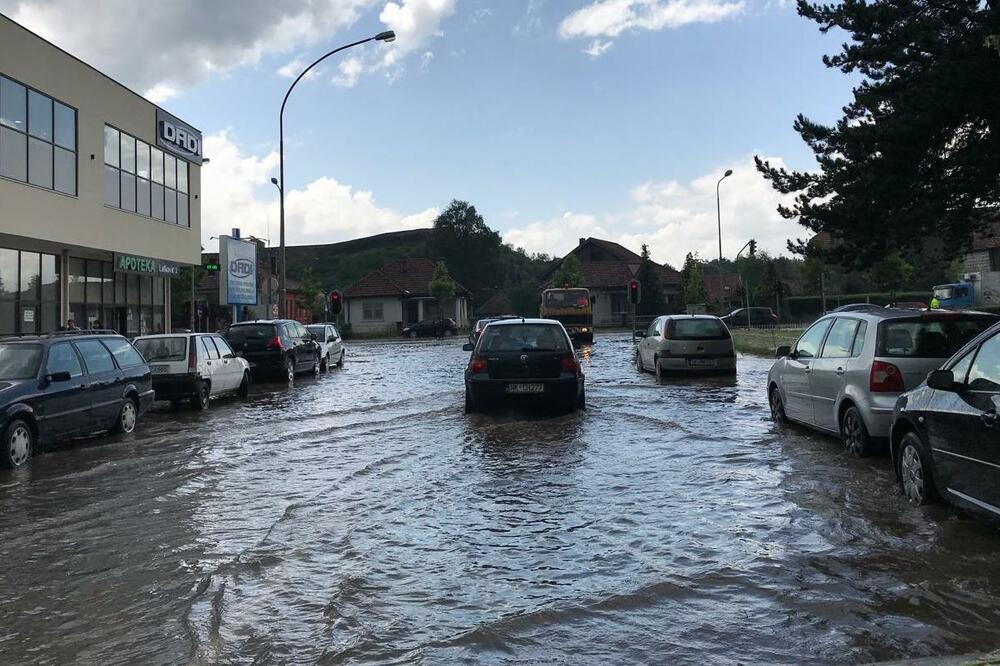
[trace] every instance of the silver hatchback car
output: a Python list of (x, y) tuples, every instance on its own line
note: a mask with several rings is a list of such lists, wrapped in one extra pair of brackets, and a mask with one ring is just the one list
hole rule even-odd
[(656, 318), (646, 331), (640, 334), (643, 338), (637, 345), (635, 359), (636, 368), (641, 371), (652, 370), (661, 378), (667, 374), (736, 374), (736, 358), (732, 338), (729, 330), (720, 318), (708, 315), (668, 315)]
[(840, 436), (846, 449), (858, 456), (869, 455), (889, 434), (894, 406), (899, 394), (914, 388), (966, 343), (997, 321), (996, 315), (972, 312), (922, 311), (874, 308), (869, 310), (831, 313), (820, 318), (802, 334), (794, 346), (778, 348), (778, 358), (769, 371), (767, 387), (771, 414), (775, 421), (788, 420)]

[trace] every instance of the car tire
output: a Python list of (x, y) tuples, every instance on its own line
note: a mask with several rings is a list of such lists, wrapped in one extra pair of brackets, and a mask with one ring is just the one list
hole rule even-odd
[(586, 410), (586, 400), (585, 387), (583, 387), (577, 400), (576, 404), (576, 408), (580, 410)]
[(418, 333), (415, 331), (410, 331), (409, 336), (412, 339), (414, 339), (418, 337)]
[(285, 371), (286, 377), (288, 382), (293, 382), (295, 377), (295, 362), (294, 358), (290, 357), (286, 357), (285, 364)]
[(123, 402), (113, 427), (111, 431), (119, 434), (128, 434), (134, 431), (138, 418), (138, 406), (136, 400), (132, 398), (126, 398)]
[(936, 496), (933, 475), (928, 465), (923, 444), (919, 436), (913, 432), (907, 432), (900, 443), (899, 471), (900, 480), (904, 495), (909, 503), (915, 506), (920, 506), (932, 503)]
[(847, 451), (858, 457), (866, 457), (872, 453), (872, 442), (859, 410), (852, 404), (843, 413), (840, 420), (841, 441)]
[(465, 393), (464, 414), (471, 414), (476, 412), (476, 406), (474, 400), (470, 390), (466, 386)]
[(210, 400), (210, 384), (206, 381), (202, 381), (195, 394), (191, 398), (191, 404), (192, 408), (199, 411), (203, 411), (208, 408)]
[(643, 365), (640, 352), (637, 350), (635, 354), (635, 358), (634, 361), (636, 369), (639, 373), (644, 373), (645, 371), (644, 365)]
[(330, 368), (329, 358), (329, 354), (326, 354), (321, 361), (321, 371), (325, 372), (329, 372)]
[(654, 356), (654, 369), (657, 380), (661, 382), (665, 380), (666, 376), (664, 371), (659, 361), (658, 357)]
[(0, 458), (3, 467), (12, 468), (20, 468), (29, 462), (32, 456), (34, 448), (34, 433), (30, 425), (22, 419), (14, 419), (8, 425), (3, 434), (2, 444), (3, 448), (3, 454)]
[(337, 367), (342, 368), (344, 364), (344, 360), (346, 352), (345, 350), (342, 350), (339, 359), (336, 364)]
[(772, 387), (769, 392), (768, 397), (772, 420), (776, 423), (783, 423), (787, 422), (787, 417), (784, 409), (783, 402), (780, 391), (777, 387)]
[(312, 373), (314, 377), (319, 377), (321, 373), (321, 357), (317, 354), (314, 360), (313, 368), (312, 369)]
[(243, 377), (239, 386), (238, 391), (238, 395), (241, 399), (245, 399), (249, 396), (250, 384), (250, 377), (248, 372), (244, 372)]

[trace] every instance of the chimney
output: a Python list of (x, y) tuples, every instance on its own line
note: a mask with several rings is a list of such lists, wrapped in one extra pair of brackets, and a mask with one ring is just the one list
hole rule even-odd
[(580, 246), (584, 245), (587, 240), (587, 238), (579, 238), (579, 246)]

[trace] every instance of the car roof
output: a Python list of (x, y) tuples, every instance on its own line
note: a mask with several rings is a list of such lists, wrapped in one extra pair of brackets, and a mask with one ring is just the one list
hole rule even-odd
[(672, 315), (664, 315), (665, 319), (675, 320), (692, 319), (696, 319), (719, 320), (720, 318), (714, 315), (704, 314), (676, 314)]
[(535, 318), (516, 318), (512, 319), (504, 319), (490, 322), (488, 326), (511, 326), (527, 324), (563, 325), (558, 321), (553, 319)]
[(32, 343), (36, 344), (70, 339), (74, 340), (89, 339), (118, 338), (126, 337), (112, 330), (100, 331), (87, 330), (85, 331), (62, 331), (45, 334), (16, 335), (0, 337), (0, 342), (7, 343)]
[(168, 333), (163, 333), (137, 336), (133, 339), (134, 341), (143, 340), (168, 339), (169, 338), (184, 337), (186, 338), (198, 335), (220, 335), (216, 332), (198, 332), (182, 331), (184, 332)]
[(998, 317), (995, 314), (972, 310), (921, 310), (894, 308), (887, 308), (879, 306), (874, 306), (870, 309), (851, 311), (832, 311), (826, 313), (819, 318), (825, 318), (842, 316), (867, 317), (877, 320), (900, 319), (918, 320), (923, 319), (948, 319), (962, 316), (989, 317)]

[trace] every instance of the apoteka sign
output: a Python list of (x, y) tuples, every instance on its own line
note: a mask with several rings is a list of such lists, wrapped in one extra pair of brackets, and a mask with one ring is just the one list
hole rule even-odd
[(161, 109), (157, 109), (157, 145), (187, 160), (200, 165), (202, 161), (202, 138), (201, 133)]

